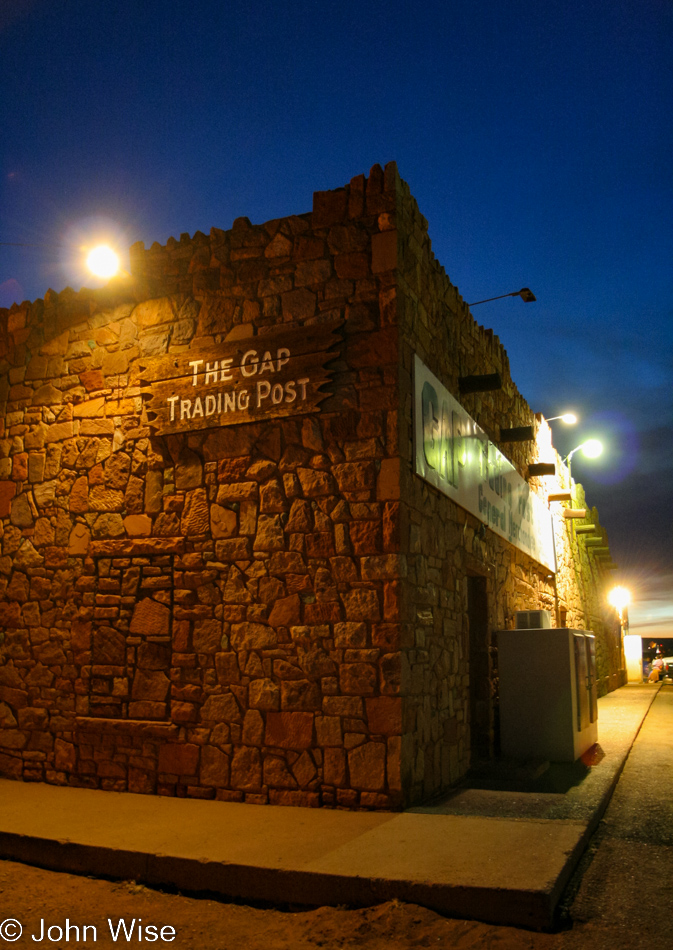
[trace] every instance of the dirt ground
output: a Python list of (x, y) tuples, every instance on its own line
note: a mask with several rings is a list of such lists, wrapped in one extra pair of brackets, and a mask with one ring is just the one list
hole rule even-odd
[[(577, 891), (553, 934), (447, 918), (420, 906), (392, 901), (364, 909), (323, 907), (312, 910), (284, 910), (231, 903), (210, 897), (191, 897), (157, 891), (132, 882), (115, 882), (44, 870), (8, 861), (0, 861), (0, 950), (4, 947), (34, 948), (37, 944), (63, 950), (75, 947), (99, 948), (156, 946), (184, 950), (307, 950), (356, 947), (371, 950), (426, 948), (456, 948), (460, 950), (670, 950), (670, 919), (673, 848), (646, 846), (635, 842), (614, 852), (601, 847), (590, 860)], [(649, 900), (643, 901), (643, 888), (633, 886), (643, 875), (648, 881)], [(124, 920), (130, 939), (126, 939), (120, 920)], [(22, 925), (22, 934), (17, 937), (16, 921)], [(108, 919), (118, 933), (114, 941)], [(74, 929), (66, 936), (66, 919)]]
[[(369, 950), (389, 950), (391, 945), (400, 948), (456, 947), (460, 950), (558, 950), (558, 935), (543, 934), (467, 921), (447, 919), (426, 908), (392, 901), (367, 909), (323, 908), (306, 911), (285, 911), (244, 906), (206, 898), (196, 898), (158, 892), (130, 882), (111, 882), (49, 871), (0, 860), (0, 947), (33, 948), (39, 943), (54, 948), (69, 948), (77, 943), (77, 933), (71, 929), (68, 942), (65, 938), (66, 918), (79, 928), (79, 947), (139, 946), (137, 931), (139, 924), (175, 928), (174, 941), (148, 940), (148, 934), (143, 930), (142, 944), (188, 950), (302, 950), (360, 947)], [(116, 928), (123, 918), (128, 929), (135, 918), (135, 929), (128, 943), (121, 929), (115, 943), (109, 930), (108, 917)], [(24, 931), (16, 941), (7, 942), (17, 932), (5, 923), (13, 918), (21, 923)], [(83, 925), (96, 926), (96, 942), (90, 929), (84, 942)]]

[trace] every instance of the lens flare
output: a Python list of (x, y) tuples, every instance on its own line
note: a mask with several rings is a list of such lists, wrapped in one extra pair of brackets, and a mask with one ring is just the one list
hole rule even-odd
[(611, 605), (620, 612), (629, 605), (631, 598), (629, 590), (622, 586), (617, 586), (610, 591), (608, 595), (608, 600)]
[(589, 439), (580, 447), (584, 455), (589, 458), (597, 458), (603, 453), (603, 445), (598, 439)]
[(108, 245), (99, 245), (91, 250), (87, 257), (87, 265), (90, 271), (96, 276), (102, 278), (111, 278), (118, 272), (120, 265), (120, 261), (118, 256)]

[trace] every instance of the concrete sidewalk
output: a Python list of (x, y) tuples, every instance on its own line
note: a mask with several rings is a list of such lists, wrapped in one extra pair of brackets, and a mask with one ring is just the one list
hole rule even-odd
[(242, 900), (311, 905), (334, 904), (366, 905), (394, 898), (427, 906), (448, 915), (535, 928), (550, 926), (558, 900), (608, 802), (632, 744), (659, 686), (627, 686), (599, 700), (599, 743), (589, 760), (570, 766), (552, 766), (541, 775), (496, 765), (486, 769), (438, 802), (401, 813), (350, 812), (179, 799), (0, 781), (0, 856), (51, 869), (134, 880), (157, 886), (170, 885), (184, 891), (207, 891)]

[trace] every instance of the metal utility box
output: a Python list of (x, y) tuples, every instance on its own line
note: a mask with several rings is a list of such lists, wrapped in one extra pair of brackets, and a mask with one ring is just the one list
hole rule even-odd
[(564, 628), (502, 630), (497, 633), (500, 705), (501, 752), (504, 756), (516, 758), (542, 757), (551, 761), (573, 762), (597, 741), (597, 699), (595, 665), (595, 639), (592, 633)]

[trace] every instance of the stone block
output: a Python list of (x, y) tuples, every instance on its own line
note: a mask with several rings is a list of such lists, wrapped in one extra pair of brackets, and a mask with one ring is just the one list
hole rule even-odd
[(333, 747), (331, 748), (325, 748), (323, 754), (323, 779), (325, 784), (343, 788), (347, 783), (346, 760), (346, 755), (343, 749)]
[(250, 540), (246, 537), (242, 538), (233, 538), (216, 541), (215, 548), (217, 560), (226, 562), (229, 561), (242, 561), (249, 560), (251, 556), (250, 545)]
[(126, 516), (123, 520), (124, 527), (126, 532), (129, 537), (150, 537), (152, 528), (152, 522), (149, 516), (144, 514), (132, 514)]
[(233, 623), (230, 630), (230, 640), (232, 647), (238, 650), (252, 650), (269, 648), (275, 646), (277, 642), (277, 634), (273, 627), (258, 623), (250, 622)]
[(331, 474), (323, 471), (305, 468), (297, 468), (297, 474), (301, 485), (302, 491), (307, 498), (320, 497), (324, 495), (335, 494), (336, 490), (336, 484)]
[(164, 702), (167, 696), (170, 686), (170, 682), (167, 676), (162, 671), (156, 670), (144, 670), (138, 669), (135, 674), (132, 687), (132, 698), (139, 701)]
[(18, 729), (1, 728), (0, 731), (0, 748), (7, 750), (22, 750), (28, 742), (28, 737), (25, 732)]
[(377, 686), (377, 670), (373, 665), (365, 663), (342, 663), (339, 670), (339, 679), (342, 692), (347, 695), (369, 696), (375, 694)]
[(380, 522), (376, 521), (355, 521), (350, 523), (349, 528), (350, 541), (352, 546), (353, 553), (357, 556), (361, 556), (376, 554), (382, 551), (382, 527)]
[(210, 518), (211, 536), (216, 540), (226, 538), (230, 538), (236, 534), (237, 528), (237, 516), (236, 512), (230, 509), (215, 504), (210, 506)]
[(235, 751), (231, 764), (231, 785), (237, 789), (256, 789), (262, 786), (262, 762), (260, 752), (256, 747), (244, 746)]
[(344, 605), (347, 620), (352, 621), (376, 621), (380, 620), (380, 609), (378, 593), (374, 590), (362, 589), (356, 589), (342, 594), (341, 598)]
[(156, 790), (156, 773), (139, 768), (129, 767), (128, 772), (128, 791), (137, 794), (154, 794)]
[(276, 600), (269, 614), (268, 621), (270, 626), (276, 628), (280, 626), (288, 627), (299, 624), (301, 619), (301, 602), (298, 594), (292, 594), (290, 596)]
[(401, 735), (402, 727), (402, 701), (400, 696), (378, 696), (365, 699), (368, 726), (371, 734), (379, 734), (387, 736)]
[(222, 622), (214, 619), (194, 620), (194, 626), (192, 640), (194, 651), (201, 654), (214, 653), (221, 651), (223, 630)]
[(363, 648), (367, 646), (367, 625), (364, 623), (343, 622), (334, 624), (334, 630), (335, 646), (338, 648)]
[(206, 490), (202, 487), (186, 493), (181, 522), (181, 532), (185, 535), (203, 535), (208, 534), (210, 526), (210, 515)]
[(216, 747), (205, 745), (201, 752), (199, 779), (202, 785), (217, 787), (225, 787), (229, 784), (230, 768), (230, 761), (229, 756)]
[(258, 709), (249, 709), (245, 714), (243, 723), (242, 734), (242, 740), (244, 744), (249, 745), (262, 746), (264, 737), (264, 720)]
[(280, 707), (280, 688), (274, 681), (269, 678), (261, 678), (250, 682), (248, 690), (248, 701), (251, 708), (266, 710), (278, 710)]
[(311, 748), (313, 739), (313, 712), (268, 712), (266, 725), (265, 744), (270, 747), (301, 750)]
[(58, 738), (54, 742), (54, 763), (55, 767), (58, 771), (69, 772), (74, 772), (76, 768), (77, 758), (77, 753), (74, 744)]
[(129, 629), (131, 634), (138, 634), (146, 636), (168, 636), (170, 632), (170, 625), (171, 613), (168, 607), (151, 598), (145, 598), (135, 605)]
[(394, 653), (390, 654), (385, 654), (379, 661), (379, 666), (381, 682), (381, 692), (387, 694), (398, 695), (400, 691), (401, 681), (401, 657), (399, 653)]
[(381, 742), (366, 742), (348, 751), (348, 764), (351, 786), (357, 789), (376, 791), (383, 789), (385, 785), (385, 770), (386, 748), (385, 744)]
[(264, 783), (272, 787), (279, 788), (297, 788), (297, 782), (293, 775), (289, 772), (285, 760), (276, 756), (265, 756), (263, 767)]
[(260, 514), (257, 521), (257, 531), (253, 546), (255, 551), (282, 551), (285, 546), (285, 535), (279, 514)]
[(378, 556), (366, 556), (362, 557), (360, 563), (362, 580), (373, 580), (405, 578), (407, 575), (407, 563), (406, 556), (401, 554), (385, 554)]
[(158, 761), (158, 772), (172, 774), (180, 776), (184, 775), (195, 776), (198, 771), (200, 749), (199, 745), (188, 743), (181, 744), (173, 743), (165, 743), (160, 747)]
[(289, 574), (308, 574), (308, 568), (301, 554), (297, 552), (274, 552), (271, 556), (268, 563), (268, 569), (270, 574), (281, 576)]
[(201, 709), (201, 717), (202, 721), (206, 722), (241, 723), (241, 711), (235, 697), (232, 693), (225, 693), (212, 695), (207, 698)]
[(372, 272), (376, 274), (396, 269), (398, 261), (398, 234), (397, 230), (387, 230), (372, 236)]
[(384, 501), (391, 500), (395, 501), (400, 499), (400, 458), (382, 459), (378, 475), (376, 489), (377, 499)]
[(95, 628), (93, 632), (92, 647), (92, 663), (102, 665), (113, 665), (120, 666), (126, 663), (126, 641), (123, 633), (110, 626), (102, 625)]
[(19, 495), (11, 500), (10, 505), (10, 521), (15, 527), (22, 528), (27, 528), (33, 526), (33, 513), (26, 493)]
[(332, 471), (341, 492), (354, 492), (367, 491), (374, 488), (376, 480), (376, 469), (372, 461), (358, 461), (338, 464), (332, 466)]
[(68, 542), (68, 554), (72, 556), (82, 556), (87, 553), (91, 537), (90, 533), (86, 526), (81, 524), (76, 524), (71, 531)]
[(0, 481), (0, 517), (7, 517), (10, 513), (12, 499), (15, 497), (17, 487), (15, 482), (11, 481)]
[(300, 787), (305, 788), (316, 777), (317, 773), (316, 767), (310, 752), (304, 750), (292, 766), (292, 772), (296, 779)]
[(343, 746), (343, 741), (341, 723), (341, 719), (336, 716), (316, 716), (315, 722), (317, 743), (320, 747), (337, 746)]
[(318, 684), (305, 679), (294, 679), (281, 682), (281, 710), (302, 710), (307, 711), (321, 709), (321, 696)]
[(222, 652), (216, 653), (215, 660), (215, 665), (219, 684), (225, 686), (240, 682), (240, 670), (238, 665), (237, 654), (233, 652)]
[(347, 221), (348, 194), (345, 188), (329, 191), (313, 192), (313, 208), (311, 222), (313, 229), (324, 228)]

